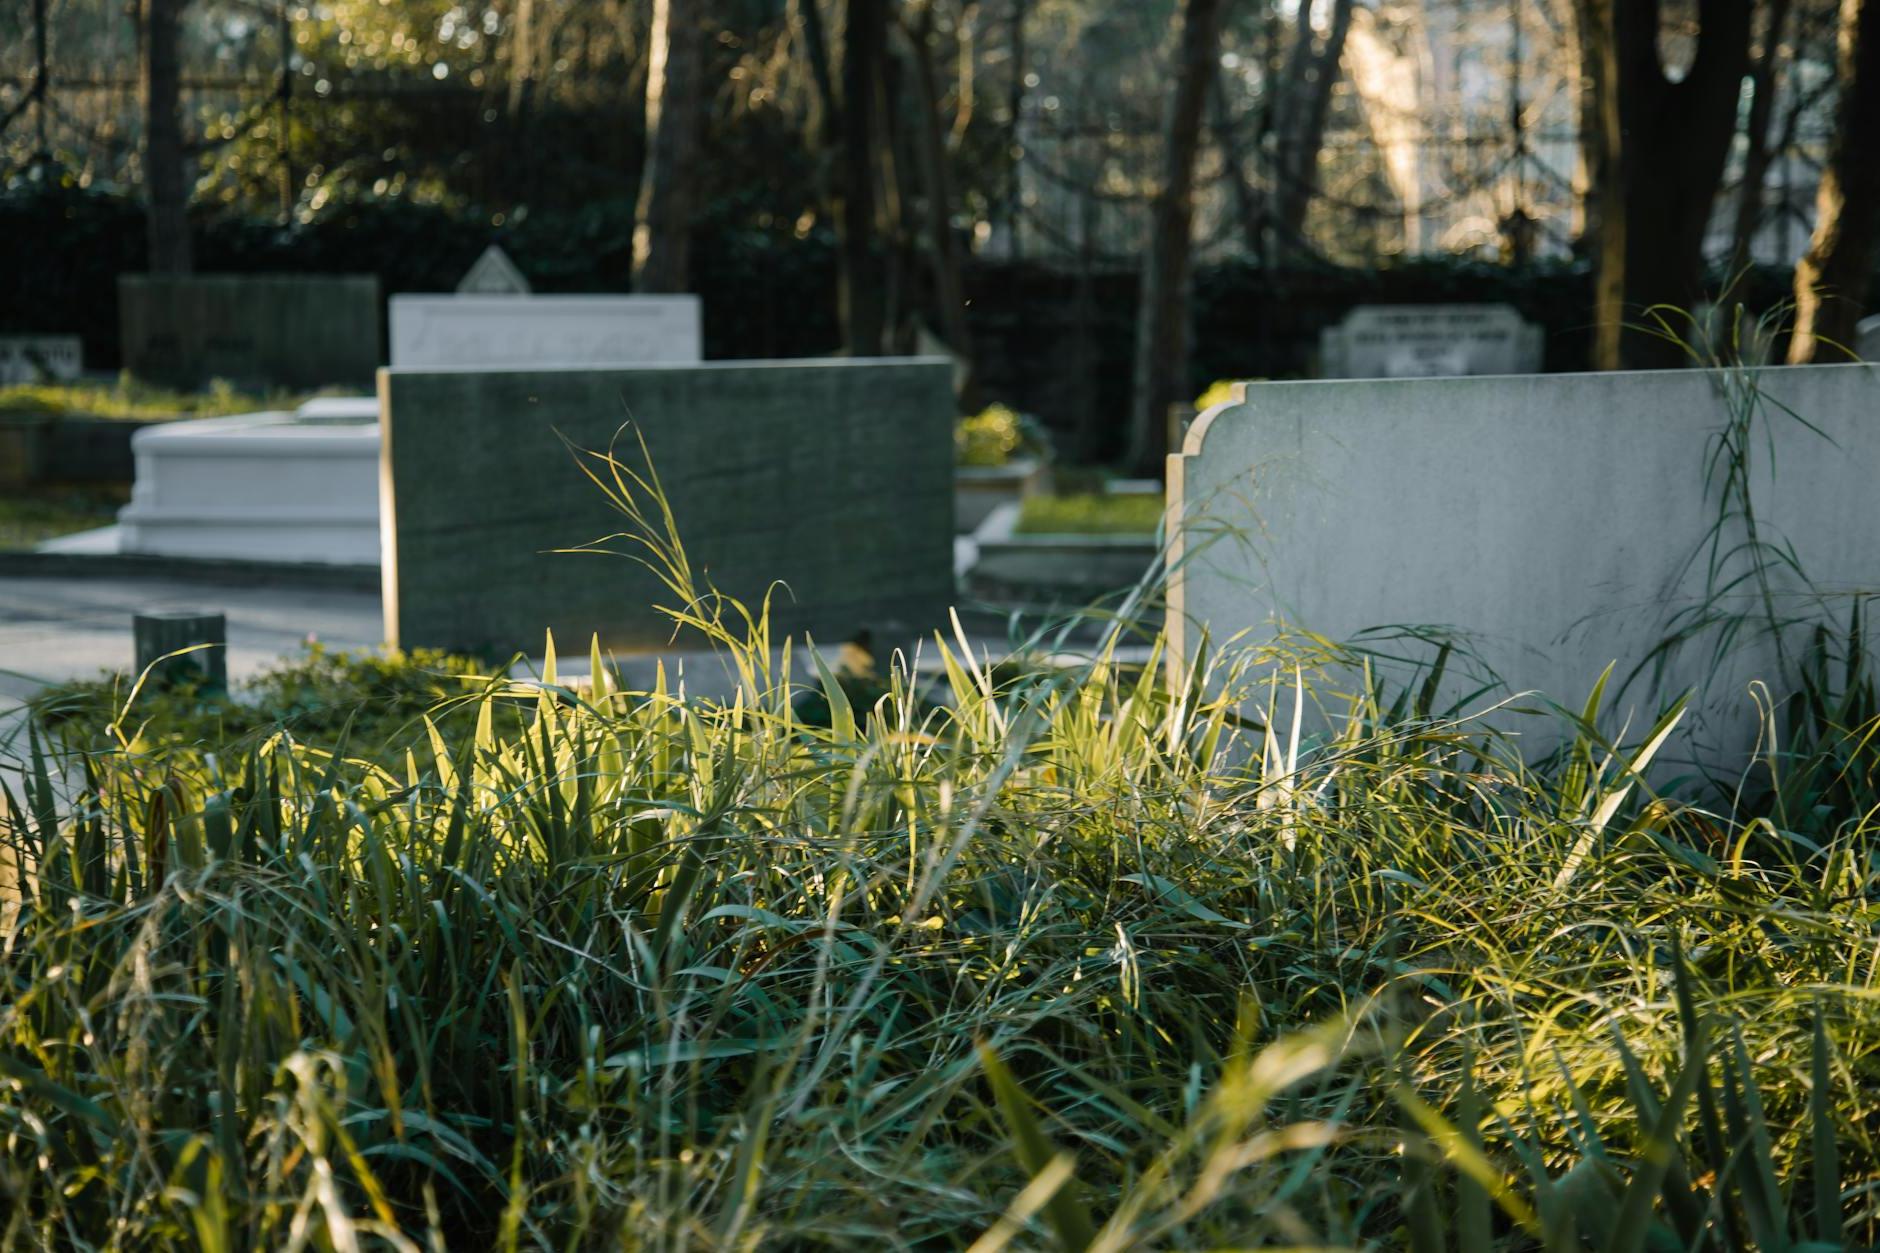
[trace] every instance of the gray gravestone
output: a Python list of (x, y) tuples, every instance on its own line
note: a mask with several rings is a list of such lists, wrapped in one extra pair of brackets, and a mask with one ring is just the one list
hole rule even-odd
[(644, 439), (694, 571), (754, 610), (771, 593), (776, 627), (841, 639), (866, 626), (885, 640), (941, 626), (952, 591), (953, 400), (950, 363), (927, 358), (672, 365), (605, 370), (437, 371), (393, 368), (382, 373), (386, 639), (402, 647), (433, 646), (498, 654), (540, 648), (547, 628), (565, 651), (582, 649), (595, 632), (610, 646), (664, 648), (674, 637), (673, 621), (656, 608), (677, 600), (635, 557), (648, 553), (629, 538), (606, 543), (616, 556), (561, 551), (632, 529), (578, 465), (576, 450), (614, 450), (629, 468), (644, 473), (639, 440)]
[(166, 275), (124, 274), (118, 280), (121, 344), (125, 367), (137, 377), (173, 386), (198, 388), (219, 377), (248, 388), (315, 388), (331, 384), (366, 384), (380, 362), (381, 320), (377, 277), (370, 275)]
[(78, 378), (82, 371), (82, 340), (76, 335), (0, 335), (0, 384), (27, 384), (45, 381), (70, 381)]
[(503, 249), (495, 244), (490, 244), (458, 284), (456, 290), (461, 295), (529, 295), (532, 289), (526, 278)]
[(1321, 376), (1328, 378), (1390, 378), (1535, 373), (1542, 367), (1543, 343), (1541, 329), (1526, 323), (1512, 307), (1498, 304), (1458, 304), (1446, 305), (1359, 306), (1341, 324), (1321, 331)]
[[(1679, 734), (1697, 759), (1739, 768), (1760, 726), (1749, 684), (1760, 679), (1778, 699), (1787, 692), (1770, 632), (1746, 629), (1721, 669), (1708, 665), (1711, 634), (1670, 655), (1655, 694), (1648, 674), (1622, 695), (1621, 682), (1671, 633), (1677, 614), (1712, 607), (1726, 615), (1758, 613), (1755, 591), (1707, 588), (1700, 551), (1720, 517), (1710, 472), (1715, 440), (1732, 418), (1722, 381), (1712, 370), (1673, 370), (1404, 381), (1258, 383), (1200, 420), (1168, 467), (1172, 538), (1169, 622), (1175, 674), (1201, 654), (1203, 637), (1253, 647), (1280, 642), (1288, 624), (1342, 642), (1382, 629), (1435, 627), (1459, 632), (1467, 650), (1450, 659), (1452, 677), (1478, 665), (1502, 680), (1493, 698), (1531, 690), (1577, 710), (1609, 662), (1617, 664), (1607, 699), (1613, 729), (1628, 721), (1635, 736), (1652, 723), (1659, 697), (1695, 688), (1699, 695)], [(1764, 542), (1791, 546), (1810, 585), (1775, 564), (1769, 595), (1802, 626), (1824, 611), (1846, 624), (1849, 592), (1880, 586), (1880, 496), (1871, 491), (1872, 467), (1880, 457), (1880, 369), (1854, 364), (1772, 368), (1754, 375), (1766, 399), (1752, 429), (1750, 483)], [(1399, 638), (1374, 659), (1387, 684), (1405, 683), (1387, 657), (1435, 653)], [(1544, 729), (1522, 741), (1531, 754), (1548, 748)]]

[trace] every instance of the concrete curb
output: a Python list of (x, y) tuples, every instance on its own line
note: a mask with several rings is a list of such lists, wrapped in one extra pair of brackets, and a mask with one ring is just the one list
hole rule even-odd
[(381, 584), (378, 566), (304, 563), (279, 563), (121, 554), (99, 555), (35, 552), (0, 552), (0, 578), (63, 578), (84, 577), (163, 580), (251, 586), (290, 586), (378, 592)]

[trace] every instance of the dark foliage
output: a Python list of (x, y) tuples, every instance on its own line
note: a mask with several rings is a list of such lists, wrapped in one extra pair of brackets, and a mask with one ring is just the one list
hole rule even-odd
[[(1193, 284), (1194, 352), (1188, 391), (1197, 394), (1216, 378), (1307, 378), (1314, 370), (1320, 331), (1361, 303), (1506, 302), (1546, 330), (1546, 369), (1584, 369), (1590, 344), (1591, 275), (1581, 263), (1512, 266), (1434, 257), (1375, 270), (1304, 264), (1271, 268), (1236, 260), (1198, 266)], [(389, 200), (365, 200), (333, 207), (302, 227), (231, 215), (199, 218), (194, 225), (198, 269), (219, 272), (375, 272), (385, 293), (450, 290), (486, 244), (501, 241), (540, 292), (621, 291), (630, 289), (632, 200), (614, 197), (569, 210), (524, 213), (495, 228), (488, 214)], [(966, 269), (967, 314), (982, 383), (990, 397), (1044, 417), (1070, 460), (1107, 460), (1119, 455), (1134, 332), (1137, 276), (1128, 270), (1081, 271), (1057, 265), (974, 261)], [(763, 213), (761, 186), (738, 198), (719, 197), (697, 223), (693, 252), (695, 284), (705, 303), (705, 352), (712, 358), (776, 358), (826, 354), (839, 349), (835, 239), (821, 223), (804, 233)], [(0, 197), (0, 330), (79, 332), (92, 367), (117, 365), (116, 274), (143, 268), (143, 212), (135, 201), (104, 193), (57, 188)], [(1774, 268), (1754, 270), (1736, 282), (1733, 295), (1758, 313), (1788, 298), (1789, 274)]]

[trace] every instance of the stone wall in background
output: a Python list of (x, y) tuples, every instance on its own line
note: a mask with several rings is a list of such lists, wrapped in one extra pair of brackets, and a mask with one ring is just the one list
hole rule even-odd
[(157, 275), (124, 273), (117, 280), (123, 366), (139, 379), (180, 387), (201, 387), (217, 377), (253, 390), (368, 384), (382, 359), (381, 308), (378, 279), (371, 275), (243, 274)]
[[(1510, 693), (1536, 691), (1577, 711), (1608, 664), (1616, 662), (1604, 725), (1643, 733), (1662, 701), (1692, 689), (1697, 698), (1676, 741), (1683, 757), (1738, 768), (1759, 727), (1752, 680), (1780, 699), (1795, 687), (1794, 666), (1818, 621), (1844, 640), (1854, 594), (1880, 592), (1880, 498), (1871, 487), (1880, 457), (1880, 368), (1851, 364), (1745, 372), (1683, 371), (1510, 377), (1246, 384), (1243, 399), (1203, 413), (1170, 463), (1171, 515), (1178, 518), (1170, 617), (1178, 666), (1242, 631), (1254, 646), (1277, 639), (1284, 624), (1378, 650), (1377, 671), (1397, 690), (1417, 681), (1398, 658), (1429, 663), (1437, 646), (1405, 637), (1406, 627), (1457, 640), (1439, 706), (1471, 690), (1470, 674), (1499, 676), (1495, 689), (1468, 702), (1477, 710)], [(1807, 578), (1799, 578), (1772, 549), (1766, 554), (1767, 602), (1745, 549), (1741, 498), (1724, 500), (1721, 449), (1741, 448), (1761, 541), (1790, 548)], [(1650, 665), (1659, 644), (1708, 615), (1715, 622), (1670, 654), (1656, 683)], [(1530, 724), (1529, 750), (1546, 748), (1547, 735)], [(1647, 669), (1621, 694), (1622, 682), (1641, 664)], [(1708, 540), (1721, 540), (1714, 577)]]
[(881, 642), (906, 639), (942, 624), (952, 591), (952, 403), (950, 363), (932, 358), (722, 363), (597, 370), (439, 372), (390, 368), (379, 375), (383, 411), (384, 595), (387, 640), (405, 647), (436, 646), (498, 655), (539, 651), (547, 628), (565, 653), (580, 653), (595, 632), (614, 648), (662, 647), (674, 636), (673, 622), (655, 608), (678, 599), (635, 559), (648, 552), (625, 537), (601, 545), (623, 555), (562, 552), (633, 528), (582, 470), (576, 450), (613, 450), (623, 465), (643, 474), (642, 438), (671, 507), (688, 560), (701, 579), (755, 608), (774, 586), (773, 619), (779, 631), (809, 630), (831, 645), (866, 628)]

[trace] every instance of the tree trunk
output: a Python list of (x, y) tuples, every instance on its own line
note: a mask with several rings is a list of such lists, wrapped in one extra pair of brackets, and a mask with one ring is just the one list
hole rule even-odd
[(1796, 321), (1788, 360), (1797, 364), (1844, 360), (1855, 349), (1857, 330), (1875, 262), (1880, 222), (1880, 0), (1841, 0), (1839, 31), (1837, 125), (1817, 198), (1817, 223), (1809, 250), (1797, 267), (1795, 281)]
[(808, 128), (813, 144), (820, 148), (819, 164), (824, 182), (829, 151), (840, 143), (841, 133), (839, 109), (820, 7), (821, 0), (792, 0), (792, 22), (805, 47), (814, 88)]
[(1653, 310), (1691, 310), (1704, 300), (1704, 240), (1734, 133), (1741, 83), (1748, 66), (1753, 0), (1699, 0), (1700, 35), (1691, 68), (1679, 82), (1668, 79), (1659, 55), (1659, 0), (1581, 0), (1582, 36), (1589, 60), (1599, 75), (1599, 171), (1603, 179), (1597, 225), (1595, 368), (1661, 368), (1684, 362), (1680, 347), (1634, 327)]
[(677, 293), (689, 290), (689, 241), (698, 165), (703, 24), (688, 0), (655, 0), (646, 91), (647, 152), (637, 208), (633, 245), (633, 285), (636, 292)]
[(1021, 186), (1022, 147), (1021, 120), (1026, 91), (1027, 53), (1025, 34), (1027, 0), (1011, 0), (1010, 27), (1010, 75), (1005, 123), (1006, 155), (1005, 182), (1002, 188), (1001, 207), (1006, 229), (1005, 237), (1010, 259), (1016, 260), (1018, 255), (1019, 217)]
[(186, 275), (193, 269), (187, 211), (188, 189), (180, 111), (180, 56), (181, 14), (188, 0), (142, 0), (141, 19), (143, 46), (140, 85), (145, 117), (144, 175), (147, 203), (148, 271), (155, 274)]
[(886, 40), (885, 0), (848, 0), (841, 70), (842, 90), (842, 129), (841, 204), (838, 220), (840, 236), (840, 311), (848, 353), (858, 357), (881, 355), (886, 299), (884, 269), (877, 245), (877, 165), (880, 123), (878, 104), (881, 93), (880, 75)]
[(1151, 232), (1141, 285), (1129, 459), (1137, 474), (1159, 478), (1167, 451), (1167, 412), (1181, 398), (1188, 381), (1187, 297), (1191, 270), (1194, 167), (1200, 140), (1202, 112), (1214, 75), (1226, 0), (1184, 0), (1174, 83), (1164, 129), (1164, 169), (1152, 212)]
[(1770, 130), (1778, 82), (1782, 47), (1791, 0), (1769, 0), (1764, 38), (1751, 73), (1752, 102), (1746, 123), (1746, 151), (1734, 229), (1731, 268), (1739, 273), (1753, 261), (1753, 243), (1763, 217), (1765, 185), (1773, 153)]
[(972, 346), (966, 319), (961, 263), (951, 220), (952, 196), (946, 157), (945, 129), (940, 120), (940, 94), (930, 46), (932, 34), (932, 7), (926, 8), (916, 29), (907, 32), (914, 72), (915, 135), (935, 282), (935, 297), (940, 319), (939, 331), (963, 367), (958, 397), (962, 412), (976, 412), (979, 406), (972, 361)]
[(1623, 143), (1624, 121), (1620, 95), (1614, 5), (1625, 0), (1576, 0), (1581, 76), (1583, 134), (1581, 152), (1589, 190), (1586, 225), (1582, 240), (1594, 267), (1594, 339), (1590, 364), (1596, 369), (1619, 369), (1621, 364), (1621, 333), (1624, 320), (1626, 231), (1624, 169), (1618, 158)]
[(1300, 5), (1296, 42), (1288, 71), (1277, 138), (1274, 226), (1282, 248), (1308, 252), (1305, 233), (1306, 215), (1318, 189), (1318, 165), (1332, 94), (1338, 79), (1343, 50), (1352, 20), (1353, 0), (1334, 0), (1330, 27), (1322, 43), (1316, 39), (1309, 20), (1310, 5)]
[(1241, 230), (1243, 246), (1250, 257), (1263, 260), (1265, 228), (1265, 205), (1247, 173), (1248, 163), (1246, 148), (1233, 115), (1229, 87), (1225, 74), (1217, 70), (1213, 85), (1213, 130), (1220, 144)]
[(881, 352), (890, 355), (913, 355), (917, 332), (914, 325), (920, 296), (915, 286), (920, 274), (918, 227), (911, 219), (911, 207), (919, 198), (914, 178), (916, 162), (910, 150), (906, 126), (901, 124), (907, 112), (901, 64), (887, 55), (884, 30), (883, 58), (876, 76), (877, 93), (875, 115), (879, 144), (874, 165), (878, 195), (876, 225), (884, 272)]

